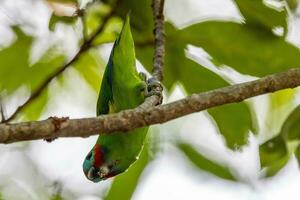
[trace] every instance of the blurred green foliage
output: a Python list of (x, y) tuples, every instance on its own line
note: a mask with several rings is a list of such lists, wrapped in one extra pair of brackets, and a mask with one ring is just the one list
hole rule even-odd
[[(189, 25), (179, 29), (167, 21), (165, 25), (166, 39), (166, 51), (163, 83), (167, 92), (171, 92), (176, 85), (180, 84), (188, 95), (195, 93), (204, 92), (233, 84), (222, 73), (218, 73), (222, 67), (227, 66), (239, 73), (259, 77), (300, 66), (300, 49), (287, 41), (285, 37), (288, 31), (288, 18), (290, 14), (285, 6), (279, 9), (266, 4), (263, 0), (235, 0), (237, 7), (244, 18), (244, 22), (207, 20)], [(136, 57), (149, 72), (152, 67), (153, 45), (153, 24), (151, 6), (151, 0), (123, 0), (115, 7), (115, 0), (104, 0), (100, 3), (96, 1), (89, 3), (81, 19), (77, 16), (60, 16), (53, 13), (49, 20), (49, 30), (56, 31), (56, 23), (62, 23), (66, 26), (71, 26), (75, 29), (74, 23), (81, 23), (83, 32), (77, 43), (81, 44), (94, 33), (104, 23), (103, 19), (113, 8), (114, 14), (108, 21), (103, 30), (94, 41), (91, 49), (83, 54), (72, 66), (93, 91), (98, 92), (105, 64), (103, 56), (97, 47), (108, 42), (113, 42), (121, 28), (124, 16), (130, 12), (132, 30), (136, 47)], [(33, 35), (26, 33), (21, 25), (11, 27), (15, 35), (15, 40), (8, 46), (0, 49), (0, 95), (13, 95), (19, 88), (24, 87), (32, 94), (52, 73), (61, 68), (66, 61), (67, 55), (59, 50), (58, 45), (49, 47), (34, 63), (31, 59), (31, 52), (36, 39)], [(294, 108), (295, 90), (285, 91), (270, 95), (270, 100), (266, 123), (271, 125), (272, 133), (263, 133), (270, 139), (260, 144), (259, 151), (261, 166), (265, 171), (266, 176), (273, 176), (283, 168), (294, 153), (300, 164), (299, 126), (300, 122), (300, 107)], [(250, 112), (251, 106), (243, 102), (208, 109), (208, 112), (230, 150), (242, 149), (248, 142), (250, 132), (256, 134), (261, 130), (254, 126), (256, 117), (254, 112)], [(149, 163), (148, 148), (144, 148), (139, 160), (126, 172), (114, 179), (112, 185), (104, 199), (130, 199), (135, 191), (142, 173)], [(230, 168), (214, 161), (196, 150), (191, 144), (181, 142), (175, 144), (191, 163), (200, 170), (206, 171), (220, 178), (235, 181), (240, 181), (231, 174)], [(34, 120), (39, 119), (50, 99), (48, 86), (36, 100), (30, 103), (21, 114), (23, 120)], [(204, 66), (191, 59), (186, 55), (187, 45), (191, 45), (201, 48), (208, 53), (212, 62), (217, 68)], [(46, 0), (50, 2), (78, 5), (77, 0)], [(285, 0), (292, 12), (297, 8), (299, 2), (295, 0)], [(64, 72), (54, 80), (58, 81), (63, 80)], [(60, 195), (51, 197), (51, 199), (63, 199)], [(292, 147), (291, 142), (296, 143), (296, 147)], [(280, 27), (284, 32), (278, 34)]]
[(217, 164), (217, 163), (211, 160), (206, 158), (202, 155), (190, 145), (185, 143), (180, 143), (182, 144), (178, 144), (179, 149), (185, 154), (194, 165), (200, 169), (211, 173), (223, 179), (232, 180), (236, 180), (234, 176), (232, 175), (230, 171), (226, 166), (222, 166), (221, 164)]

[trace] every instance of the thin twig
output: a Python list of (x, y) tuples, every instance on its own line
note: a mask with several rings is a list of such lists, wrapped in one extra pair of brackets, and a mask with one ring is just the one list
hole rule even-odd
[(108, 134), (119, 131), (125, 132), (137, 128), (155, 124), (163, 123), (183, 116), (210, 108), (226, 104), (239, 102), (252, 97), (273, 92), (284, 89), (300, 86), (300, 69), (290, 69), (288, 71), (272, 75), (253, 81), (234, 85), (198, 94), (194, 94), (183, 99), (167, 104), (157, 106), (143, 107), (138, 107), (134, 109), (123, 111), (115, 114), (105, 115), (93, 118), (78, 119), (58, 118), (51, 118), (46, 120), (33, 122), (26, 122), (14, 124), (0, 124), (0, 143), (11, 143), (15, 142), (50, 138), (57, 137), (87, 137), (93, 135), (104, 134)]
[[(164, 64), (165, 48), (164, 24), (164, 17), (163, 13), (164, 7), (164, 0), (153, 0), (152, 2), (152, 6), (154, 22), (154, 49), (153, 62), (152, 79), (154, 79), (154, 81), (162, 81), (163, 79), (163, 68)], [(152, 92), (157, 94), (146, 98), (143, 104), (138, 107), (142, 108), (147, 108), (155, 106), (161, 104), (163, 99), (162, 92), (162, 87), (160, 84), (160, 87), (156, 87), (152, 88)]]
[(35, 91), (33, 91), (29, 98), (20, 106), (15, 110), (13, 114), (3, 121), (4, 123), (9, 122), (14, 119), (17, 115), (19, 113), (24, 110), (24, 108), (28, 105), (38, 97), (39, 97), (43, 90), (48, 86), (50, 82), (63, 73), (67, 68), (73, 64), (78, 60), (80, 56), (92, 47), (92, 44), (95, 39), (104, 29), (108, 21), (115, 11), (115, 7), (112, 7), (111, 11), (103, 18), (103, 22), (91, 37), (85, 41), (84, 42), (81, 46), (79, 50), (71, 60), (59, 68), (55, 71), (47, 78), (44, 81)]
[(164, 56), (165, 54), (165, 44), (164, 23), (164, 17), (163, 12), (164, 4), (164, 0), (153, 0), (152, 4), (154, 20), (154, 33), (155, 45), (153, 61), (153, 68), (152, 73), (153, 77), (157, 79), (158, 81), (162, 81), (163, 77)]

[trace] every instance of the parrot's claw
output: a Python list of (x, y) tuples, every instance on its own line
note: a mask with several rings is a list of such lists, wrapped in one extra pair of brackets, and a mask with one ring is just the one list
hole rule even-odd
[(143, 72), (139, 72), (139, 75), (141, 79), (145, 82), (147, 82), (147, 75)]
[(159, 104), (161, 104), (163, 100), (162, 92), (163, 88), (161, 82), (154, 78), (149, 78), (146, 82), (147, 88), (146, 86), (145, 93), (145, 97), (149, 97), (155, 95), (159, 97)]

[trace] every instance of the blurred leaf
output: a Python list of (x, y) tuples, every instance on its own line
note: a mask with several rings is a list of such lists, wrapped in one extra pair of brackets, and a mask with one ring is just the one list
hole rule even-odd
[[(153, 39), (153, 21), (151, 5), (152, 1), (150, 0), (123, 0), (118, 2), (118, 4), (116, 8), (116, 12), (115, 13), (123, 19), (125, 19), (125, 17), (129, 12), (130, 14), (130, 18), (131, 28), (133, 36), (135, 42), (149, 40)], [(115, 0), (103, 0), (103, 2), (107, 3), (110, 5), (114, 5)]]
[(64, 63), (66, 59), (65, 55), (61, 54), (61, 53), (56, 47), (52, 47), (47, 50), (37, 62), (31, 65), (30, 64), (29, 72), (28, 83), (32, 91), (36, 88), (40, 86), (45, 80), (47, 78), (52, 75), (52, 73), (60, 68)]
[(60, 194), (56, 194), (52, 196), (49, 200), (64, 200), (64, 199)]
[(290, 9), (295, 12), (299, 4), (298, 0), (284, 0), (287, 2)]
[(126, 200), (130, 200), (136, 188), (141, 175), (146, 166), (147, 166), (149, 157), (148, 156), (148, 149), (146, 145), (145, 145), (140, 155), (138, 160), (125, 172), (119, 175), (115, 178), (109, 191), (107, 195), (104, 199), (105, 200), (121, 200), (119, 199)]
[[(43, 82), (50, 75), (62, 65), (65, 59), (64, 55), (60, 55), (56, 48), (52, 47), (47, 50), (36, 63), (30, 65), (30, 51), (34, 40), (31, 36), (27, 35), (18, 27), (12, 27), (17, 37), (16, 41), (8, 47), (0, 51), (0, 81), (0, 91), (4, 90), (7, 91), (7, 94), (11, 94), (21, 86), (26, 86), (31, 92), (36, 90)], [(30, 104), (28, 108), (22, 113), (26, 119), (38, 119), (43, 110), (44, 106), (47, 104), (48, 98), (48, 92), (46, 91), (36, 100)]]
[(177, 146), (181, 149), (181, 150), (192, 163), (197, 167), (202, 170), (208, 171), (209, 172), (221, 178), (229, 180), (236, 180), (227, 167), (223, 166), (212, 161), (208, 159), (203, 156), (191, 146), (188, 144), (182, 143)]
[(296, 148), (295, 154), (298, 164), (299, 168), (300, 166), (300, 145), (298, 145), (297, 150)]
[(270, 31), (277, 27), (282, 27), (284, 30), (284, 36), (287, 32), (287, 9), (284, 7), (279, 10), (275, 8), (272, 8), (266, 5), (263, 1), (264, 0), (235, 0), (236, 3), (243, 16), (245, 17), (247, 26), (248, 25), (252, 25), (256, 26), (256, 29), (260, 27)]
[(267, 167), (266, 166), (266, 170), (265, 177), (271, 177), (275, 175), (288, 163), (289, 159), (290, 158), (288, 154), (284, 155), (286, 156), (280, 158), (275, 162), (271, 164)]
[(89, 50), (87, 53), (83, 54), (80, 58), (74, 65), (74, 67), (85, 80), (89, 85), (92, 88), (96, 91), (99, 91), (101, 77), (100, 74), (100, 68), (102, 71), (101, 75), (102, 73), (103, 75), (104, 65), (105, 67), (104, 62), (101, 58), (99, 54), (96, 50)]
[[(13, 92), (18, 88), (25, 83), (24, 78), (28, 77), (29, 72), (29, 59), (30, 51), (33, 40), (32, 36), (26, 35), (19, 27), (15, 26), (12, 28), (17, 38), (9, 47), (0, 50), (0, 87), (0, 91), (5, 90), (7, 91), (7, 94), (11, 94)], [(22, 49), (22, 51), (19, 50)]]
[(225, 105), (215, 108), (209, 109), (208, 113), (213, 116), (214, 119), (218, 125), (219, 129), (221, 133), (225, 138), (227, 145), (232, 149), (238, 149), (242, 146), (248, 143), (249, 132), (251, 128), (254, 133), (255, 133), (252, 127), (251, 114), (249, 109), (245, 103), (239, 103), (235, 104), (231, 104)]
[[(54, 71), (62, 65), (66, 56), (58, 54), (60, 53), (55, 47), (49, 48), (36, 63), (30, 65), (30, 52), (33, 41), (32, 37), (27, 35), (18, 27), (14, 27), (13, 29), (17, 37), (16, 41), (8, 47), (0, 51), (0, 81), (0, 90), (6, 90), (8, 95), (12, 93), (21, 86), (24, 85), (28, 87), (32, 91), (37, 87)], [(22, 49), (22, 51), (19, 50)]]
[(277, 166), (279, 162), (280, 167), (281, 165), (280, 163), (284, 160), (288, 153), (287, 149), (286, 144), (282, 136), (283, 135), (278, 135), (278, 136), (267, 141), (261, 145), (260, 144), (259, 150), (261, 167)]
[(27, 105), (25, 109), (22, 113), (22, 117), (23, 117), (25, 121), (29, 121), (38, 120), (43, 112), (45, 107), (50, 99), (48, 88), (46, 89), (45, 89), (39, 97), (33, 101), (28, 105)]
[(286, 70), (292, 67), (300, 67), (300, 52), (298, 48), (287, 42), (281, 37), (276, 36), (263, 30), (232, 22), (210, 21), (199, 23), (187, 27), (181, 30), (178, 36), (177, 40), (183, 40), (191, 44), (201, 47), (211, 55), (215, 63), (224, 64), (233, 68), (242, 73), (257, 76), (262, 76)]
[(280, 133), (283, 137), (288, 139), (289, 140), (299, 140), (300, 138), (300, 105), (298, 105), (290, 114), (285, 121), (281, 129), (281, 131)]
[(113, 17), (111, 18), (110, 18), (104, 29), (101, 34), (99, 34), (95, 40), (93, 42), (94, 45), (100, 45), (104, 43), (114, 42), (116, 38), (119, 34), (121, 30), (123, 24), (121, 19), (119, 18)]
[(49, 26), (49, 30), (54, 31), (57, 23), (61, 23), (65, 24), (72, 25), (77, 21), (78, 17), (76, 16), (58, 16), (54, 14), (52, 14), (51, 19), (50, 17), (48, 28)]
[[(167, 37), (166, 40), (166, 49), (163, 84), (169, 91), (175, 83), (180, 82), (188, 94), (203, 92), (229, 85), (223, 78), (204, 67), (187, 58), (184, 52), (186, 45), (183, 41), (179, 40), (178, 32), (172, 25), (167, 23), (166, 28)], [(249, 130), (252, 129), (251, 114), (246, 104), (242, 102), (240, 103), (217, 107), (208, 111), (214, 118), (220, 129), (221, 134), (223, 134), (229, 147), (234, 149), (246, 143), (247, 141)], [(149, 70), (152, 68), (152, 61), (153, 49), (152, 45), (146, 46), (137, 46), (136, 51), (137, 57), (145, 67)]]
[(297, 90), (291, 89), (286, 89), (284, 90), (278, 91), (274, 93), (269, 94), (269, 99), (270, 103), (268, 105), (268, 109), (265, 124), (268, 129), (269, 130), (265, 132), (270, 136), (272, 136), (279, 133), (284, 122), (288, 116), (295, 107), (295, 102), (293, 101), (295, 97), (296, 91)]

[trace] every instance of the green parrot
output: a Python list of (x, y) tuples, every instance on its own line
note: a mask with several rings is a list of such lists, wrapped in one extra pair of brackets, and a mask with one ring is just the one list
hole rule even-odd
[[(129, 17), (127, 16), (121, 32), (115, 42), (107, 65), (103, 76), (100, 93), (98, 98), (97, 107), (97, 115), (118, 112), (125, 109), (132, 109), (143, 103), (147, 92), (149, 88), (136, 69), (135, 62), (135, 53), (133, 40), (130, 29)], [(101, 134), (98, 138), (96, 143), (85, 159), (83, 165), (83, 170), (87, 178), (94, 182), (98, 182), (114, 176), (125, 171), (137, 160), (142, 148), (149, 127), (142, 127), (126, 133), (119, 132), (111, 134)]]

